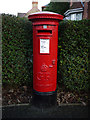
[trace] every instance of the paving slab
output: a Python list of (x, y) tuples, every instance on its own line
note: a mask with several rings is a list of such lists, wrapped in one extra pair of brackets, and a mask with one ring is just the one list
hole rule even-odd
[(10, 118), (14, 119), (15, 118), (83, 118), (87, 119), (89, 118), (88, 107), (89, 106), (78, 105), (70, 104), (72, 105), (63, 104), (59, 106), (48, 108), (38, 108), (34, 106), (29, 104), (24, 104), (26, 105), (16, 105), (6, 106), (2, 107), (2, 117), (3, 119)]

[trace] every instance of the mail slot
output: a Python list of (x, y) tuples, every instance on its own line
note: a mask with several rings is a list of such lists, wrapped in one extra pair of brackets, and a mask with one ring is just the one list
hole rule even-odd
[(38, 30), (38, 34), (47, 35), (48, 35), (52, 34), (52, 30)]
[(63, 20), (63, 16), (59, 14), (51, 12), (36, 12), (38, 13), (34, 13), (28, 16), (28, 19), (32, 21), (33, 27), (33, 100), (34, 104), (41, 106), (51, 106), (56, 104), (56, 97), (57, 79), (57, 61), (58, 43), (58, 29), (59, 21)]

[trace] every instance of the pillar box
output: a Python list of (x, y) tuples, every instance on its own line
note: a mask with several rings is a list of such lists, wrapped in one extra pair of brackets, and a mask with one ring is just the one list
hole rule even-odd
[(58, 43), (58, 29), (59, 21), (63, 20), (63, 16), (62, 15), (51, 12), (35, 12), (37, 13), (30, 14), (28, 17), (29, 20), (32, 21), (33, 27), (33, 99), (32, 101), (34, 105), (41, 107), (51, 106), (56, 104), (56, 97), (57, 79), (57, 61)]

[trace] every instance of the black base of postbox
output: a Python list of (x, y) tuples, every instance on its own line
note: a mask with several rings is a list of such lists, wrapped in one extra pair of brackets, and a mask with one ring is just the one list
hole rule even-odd
[(48, 92), (38, 92), (34, 90), (33, 91), (32, 104), (37, 107), (41, 108), (45, 108), (55, 106), (57, 105), (57, 89), (56, 91)]

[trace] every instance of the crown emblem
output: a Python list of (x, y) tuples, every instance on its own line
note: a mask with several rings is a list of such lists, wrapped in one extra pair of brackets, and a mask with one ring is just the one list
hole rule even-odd
[(48, 68), (48, 66), (44, 64), (41, 66), (41, 71), (46, 72)]

